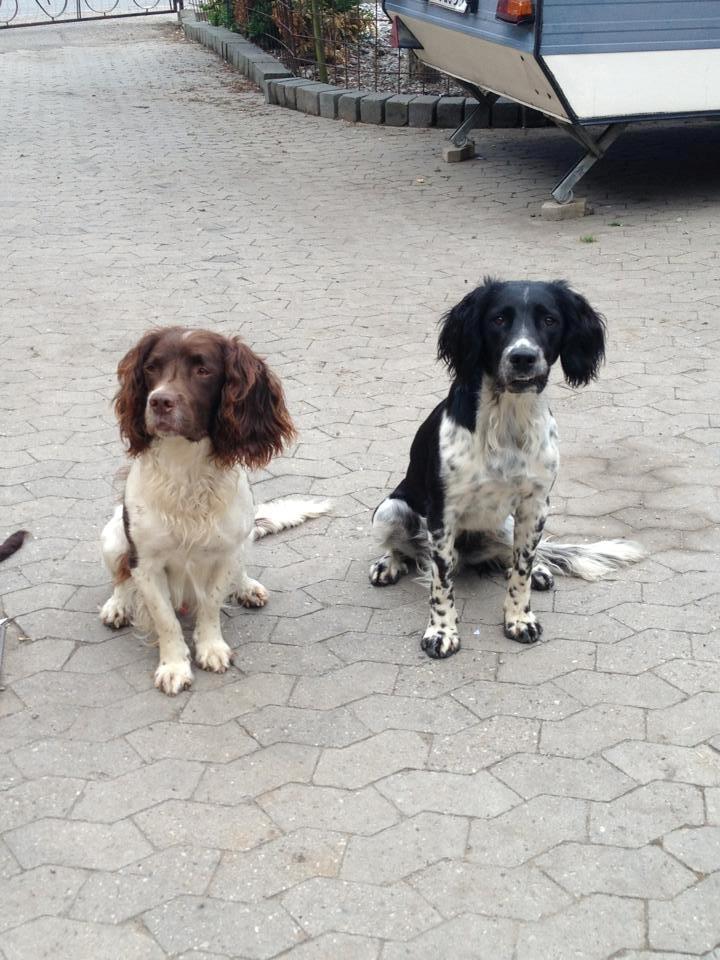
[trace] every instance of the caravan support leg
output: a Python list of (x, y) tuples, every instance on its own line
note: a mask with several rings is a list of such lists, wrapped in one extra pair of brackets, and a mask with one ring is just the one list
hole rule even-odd
[(587, 153), (568, 173), (557, 185), (552, 192), (553, 198), (560, 204), (569, 203), (573, 198), (573, 188), (605, 153), (626, 128), (627, 124), (623, 123), (610, 124), (596, 140), (584, 128), (575, 126), (571, 127), (558, 123), (559, 127), (570, 134), (574, 139), (587, 148)]

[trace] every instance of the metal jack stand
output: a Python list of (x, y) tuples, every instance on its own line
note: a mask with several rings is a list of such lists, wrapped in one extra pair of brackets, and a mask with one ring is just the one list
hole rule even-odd
[(624, 123), (610, 124), (599, 137), (595, 138), (585, 129), (579, 126), (570, 126), (557, 122), (558, 127), (569, 134), (588, 151), (585, 155), (568, 173), (557, 185), (552, 192), (552, 197), (560, 204), (570, 203), (574, 198), (573, 188), (607, 151), (614, 142), (623, 132), (628, 124)]
[(490, 106), (499, 98), (496, 94), (485, 93), (476, 86), (469, 84), (463, 84), (473, 96), (478, 100), (478, 104), (471, 115), (462, 122), (449, 137), (450, 142), (460, 149), (470, 141), (468, 135), (473, 126), (476, 117), (483, 107), (483, 101)]

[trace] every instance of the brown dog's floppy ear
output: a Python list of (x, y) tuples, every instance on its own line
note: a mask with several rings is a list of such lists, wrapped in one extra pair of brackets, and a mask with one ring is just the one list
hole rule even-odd
[(144, 370), (144, 366), (151, 351), (159, 339), (160, 331), (146, 333), (140, 340), (121, 360), (117, 369), (119, 388), (114, 400), (115, 411), (119, 422), (121, 437), (127, 442), (129, 455), (135, 456), (143, 452), (150, 444), (152, 438), (147, 431), (145, 423), (145, 410), (147, 398), (147, 390)]
[(256, 469), (266, 466), (272, 457), (282, 451), (284, 445), (295, 438), (295, 430), (286, 407), (283, 390), (279, 380), (260, 357), (238, 338), (231, 338), (225, 344), (225, 378), (216, 419), (211, 431), (216, 461), (227, 467), (239, 462), (247, 468)]

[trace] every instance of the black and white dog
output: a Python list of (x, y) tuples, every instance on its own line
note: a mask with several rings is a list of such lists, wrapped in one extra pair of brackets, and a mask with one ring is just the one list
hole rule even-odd
[(638, 544), (617, 540), (581, 545), (551, 543), (541, 538), (548, 511), (549, 494), (558, 473), (558, 440), (556, 424), (543, 393), (552, 366), (559, 357), (565, 378), (571, 386), (585, 385), (594, 378), (604, 357), (605, 331), (603, 318), (564, 282), (500, 282), (488, 279), (443, 317), (437, 356), (449, 366), (453, 381), (448, 395), (420, 427), (411, 446), (409, 466), (405, 478), (375, 512), (372, 526), (387, 552), (370, 567), (370, 581), (377, 586), (395, 584), (413, 559), (430, 580), (430, 619), (421, 644), (427, 655), (437, 658), (447, 657), (459, 648), (458, 623), (453, 594), (453, 574), (460, 558), (470, 565), (509, 568), (508, 590), (504, 604), (505, 636), (522, 643), (534, 643), (543, 631), (530, 606), (530, 587), (546, 590), (553, 586), (553, 571), (592, 580), (644, 556)]

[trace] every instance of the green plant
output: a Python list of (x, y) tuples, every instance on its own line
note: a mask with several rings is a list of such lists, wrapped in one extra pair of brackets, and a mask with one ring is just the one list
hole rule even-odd
[(225, 0), (206, 0), (201, 9), (206, 15), (209, 23), (214, 26), (219, 26), (233, 29), (235, 25), (231, 5)]
[(580, 242), (588, 244), (598, 242), (595, 236), (589, 235), (585, 235), (580, 237)]

